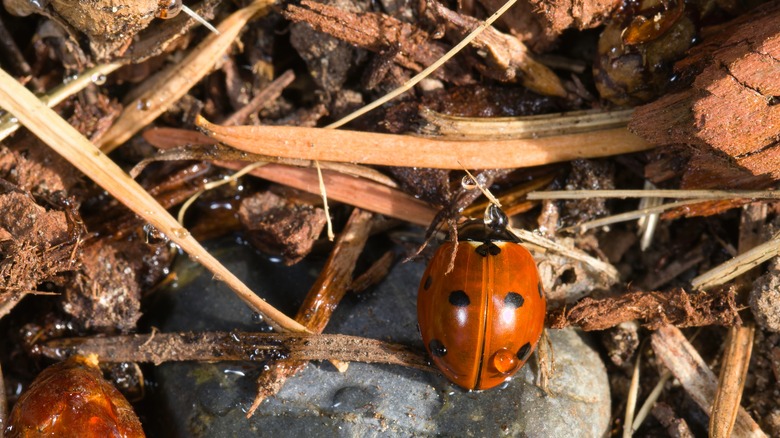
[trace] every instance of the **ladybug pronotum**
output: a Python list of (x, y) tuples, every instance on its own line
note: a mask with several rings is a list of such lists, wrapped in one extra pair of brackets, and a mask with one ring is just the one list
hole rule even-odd
[[(431, 260), (422, 278), (418, 295), (418, 321), (424, 344), (434, 363), (449, 380), (466, 389), (485, 390), (499, 385), (518, 371), (534, 351), (542, 332), (545, 318), (546, 302), (536, 265), (531, 255), (506, 228), (508, 219), (499, 208), (491, 205), (486, 212), (486, 220), (468, 223), (460, 230), (458, 243), (448, 242), (440, 247)], [(454, 268), (448, 273), (451, 255), (456, 250)]]

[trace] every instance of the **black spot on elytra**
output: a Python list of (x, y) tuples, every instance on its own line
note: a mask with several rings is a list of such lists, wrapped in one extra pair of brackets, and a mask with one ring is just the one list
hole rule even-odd
[(424, 290), (428, 290), (430, 287), (432, 283), (432, 277), (429, 275), (425, 280), (423, 287)]
[(470, 300), (467, 294), (462, 290), (454, 290), (449, 295), (449, 303), (457, 307), (465, 307), (470, 304)]
[(442, 357), (447, 354), (447, 350), (443, 343), (437, 339), (432, 339), (429, 343), (429, 349), (432, 355), (438, 357)]
[(509, 292), (506, 296), (504, 300), (504, 304), (509, 307), (518, 308), (522, 307), (524, 303), (524, 297), (518, 293), (514, 292)]
[(544, 293), (543, 288), (541, 284), (541, 282), (539, 282), (538, 285), (538, 291), (540, 298), (544, 298)]
[(517, 357), (522, 361), (526, 361), (530, 355), (531, 351), (531, 347), (530, 343), (526, 343), (518, 350), (517, 355)]
[(492, 242), (486, 242), (479, 246), (475, 249), (476, 253), (481, 256), (485, 257), (489, 255), (495, 256), (501, 253), (501, 248), (496, 245)]

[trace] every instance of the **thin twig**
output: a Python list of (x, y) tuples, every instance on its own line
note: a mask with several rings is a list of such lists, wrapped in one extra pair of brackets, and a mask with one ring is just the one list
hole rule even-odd
[[(350, 286), (355, 266), (369, 236), (372, 222), (373, 214), (359, 209), (354, 209), (344, 229), (340, 234), (332, 252), (321, 271), (316, 281), (312, 286), (297, 313), (295, 319), (314, 333), (321, 333), (325, 328), (333, 313)], [(276, 394), (283, 386), (287, 379), (305, 367), (306, 361), (284, 360), (269, 365), (257, 379), (258, 385), (257, 394), (247, 413), (249, 419), (263, 400)], [(349, 364), (339, 361), (331, 361), (340, 372), (345, 372)]]
[(581, 233), (591, 229), (613, 224), (638, 219), (648, 215), (662, 212), (674, 208), (686, 205), (703, 202), (700, 198), (694, 200), (690, 200), (674, 202), (657, 206), (627, 212), (589, 221), (563, 229)]
[(282, 91), (294, 81), (295, 75), (292, 70), (287, 70), (281, 75), (256, 94), (248, 103), (221, 122), (224, 125), (229, 126), (243, 124), (250, 115), (262, 109), (270, 103), (275, 101), (281, 95)]
[(426, 370), (432, 370), (422, 356), (404, 346), (356, 336), (325, 334), (315, 335), (299, 334), (234, 332), (162, 333), (58, 339), (36, 346), (37, 352), (52, 359), (62, 360), (70, 356), (97, 354), (100, 362), (150, 362), (156, 364), (173, 361), (263, 361), (282, 357), (295, 360), (326, 360), (335, 359), (349, 361), (396, 364)]

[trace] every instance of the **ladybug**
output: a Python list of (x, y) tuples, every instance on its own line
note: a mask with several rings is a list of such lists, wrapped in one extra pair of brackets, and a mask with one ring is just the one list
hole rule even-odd
[[(435, 364), (449, 380), (466, 389), (483, 390), (497, 386), (517, 372), (528, 359), (539, 341), (544, 326), (546, 300), (536, 265), (531, 255), (507, 229), (508, 219), (499, 208), (491, 204), (486, 212), (484, 221), (471, 221), (461, 228), (458, 243), (448, 242), (440, 247), (431, 260), (422, 278), (418, 295), (418, 323), (425, 347)], [(456, 251), (453, 269), (448, 273), (452, 251)]]

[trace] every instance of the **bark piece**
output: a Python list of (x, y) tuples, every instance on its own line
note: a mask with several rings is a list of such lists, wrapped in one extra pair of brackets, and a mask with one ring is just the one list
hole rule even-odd
[(740, 322), (735, 303), (733, 290), (727, 290), (723, 293), (709, 293), (689, 294), (680, 288), (672, 292), (633, 292), (614, 297), (597, 299), (586, 297), (570, 308), (553, 312), (548, 318), (551, 328), (559, 329), (572, 325), (577, 325), (585, 331), (600, 330), (615, 326), (623, 322), (638, 319), (645, 321), (643, 325), (648, 328), (653, 329), (669, 324), (681, 327), (702, 326), (715, 324), (729, 326)]
[[(497, 21), (501, 26), (507, 28), (511, 34), (517, 37), (535, 52), (541, 52), (551, 47), (559, 35), (566, 29), (574, 28), (582, 30), (596, 27), (604, 23), (618, 3), (611, 0), (560, 0), (556, 1), (534, 0), (519, 0), (516, 5)], [(479, 0), (491, 15), (504, 4), (504, 0)]]
[(243, 200), (239, 209), (239, 218), (248, 231), (247, 236), (250, 242), (262, 251), (274, 255), (282, 257), (285, 265), (289, 266), (296, 263), (302, 259), (310, 252), (315, 241), (321, 233), (326, 221), (325, 213), (322, 209), (306, 204), (290, 202), (270, 192), (258, 193)]
[[(416, 71), (421, 71), (445, 54), (449, 48), (444, 44), (434, 41), (431, 35), (417, 27), (384, 14), (372, 13), (352, 13), (335, 7), (303, 0), (301, 6), (289, 5), (284, 12), (284, 16), (295, 23), (306, 22), (314, 29), (378, 54), (389, 47), (400, 47), (394, 61), (403, 67)], [(449, 61), (431, 76), (458, 84), (470, 83), (474, 80), (455, 62)]]
[(665, 427), (670, 437), (675, 438), (694, 438), (694, 435), (693, 435), (684, 419), (678, 418), (671, 407), (664, 403), (658, 403), (652, 408), (652, 413), (657, 420)]
[(760, 186), (767, 183), (767, 178), (780, 179), (780, 105), (776, 105), (780, 94), (780, 2), (776, 1), (765, 5), (732, 22), (720, 32), (722, 39), (699, 47), (691, 56), (678, 65), (682, 76), (696, 74), (691, 88), (668, 95), (652, 103), (638, 108), (629, 127), (633, 131), (655, 145), (684, 144), (693, 147), (695, 152), (689, 165), (694, 171), (687, 171), (683, 181), (686, 188), (698, 187), (741, 188)]
[[(357, 62), (358, 54), (355, 48), (348, 43), (330, 35), (324, 35), (305, 21), (293, 24), (290, 28), (290, 42), (306, 63), (313, 79), (326, 95), (334, 94), (341, 90), (349, 75)], [(349, 13), (362, 13), (365, 9), (362, 2), (335, 1), (328, 1), (329, 7)]]
[(160, 240), (155, 243), (147, 242), (145, 233), (141, 232), (116, 241), (110, 237), (91, 241), (84, 247), (81, 259), (83, 266), (73, 283), (67, 290), (62, 306), (64, 310), (75, 318), (86, 329), (111, 333), (135, 330), (137, 320), (141, 317), (140, 302), (142, 292), (157, 283), (164, 275), (173, 258), (166, 240)]
[(76, 220), (64, 211), (48, 210), (37, 204), (28, 193), (20, 191), (14, 191), (0, 195), (0, 209), (4, 214), (0, 215), (0, 318), (8, 313), (25, 294), (36, 291), (40, 283), (47, 281), (61, 284), (64, 280), (60, 275), (78, 268), (78, 254), (83, 228), (75, 226)]
[[(471, 45), (485, 58), (485, 66), (478, 65), (479, 70), (485, 75), (503, 82), (519, 82), (524, 86), (543, 95), (563, 97), (567, 97), (567, 92), (561, 81), (551, 69), (535, 60), (526, 46), (514, 36), (500, 32), (493, 27), (488, 27), (472, 41)], [(433, 2), (436, 13), (444, 18), (449, 26), (454, 28), (460, 38), (464, 37), (481, 23), (477, 19), (457, 13), (444, 7), (437, 2)]]

